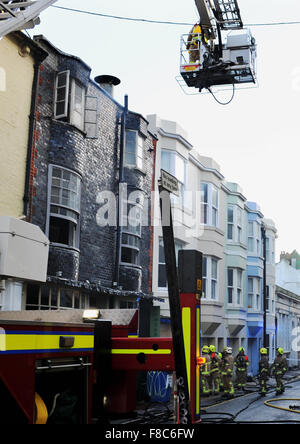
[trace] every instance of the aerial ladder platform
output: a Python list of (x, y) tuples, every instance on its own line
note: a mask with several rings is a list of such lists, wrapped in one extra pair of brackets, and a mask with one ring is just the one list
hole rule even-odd
[(58, 0), (37, 0), (33, 1), (21, 0), (0, 0), (0, 38), (12, 32), (31, 28), (40, 23), (39, 14), (47, 8), (56, 2)]
[(194, 0), (199, 13), (198, 30), (202, 31), (197, 34), (194, 29), (181, 37), (181, 52), (180, 75), (178, 82), (185, 92), (185, 87), (194, 88), (200, 92), (205, 89), (211, 92), (211, 88), (233, 87), (233, 91), (236, 86), (246, 86), (257, 83), (256, 74), (256, 42), (249, 29), (245, 28), (241, 16), (237, 0)]

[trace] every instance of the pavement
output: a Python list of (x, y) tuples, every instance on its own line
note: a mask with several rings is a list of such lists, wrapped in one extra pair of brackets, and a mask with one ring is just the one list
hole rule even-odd
[[(203, 424), (208, 423), (221, 423), (227, 421), (227, 423), (245, 423), (249, 422), (254, 423), (288, 423), (291, 421), (300, 423), (300, 406), (298, 414), (289, 411), (278, 409), (278, 407), (289, 408), (290, 405), (300, 405), (300, 369), (290, 370), (284, 375), (285, 392), (277, 398), (275, 389), (276, 383), (275, 378), (270, 378), (268, 382), (269, 391), (265, 397), (260, 397), (258, 381), (255, 378), (247, 383), (245, 392), (236, 389), (234, 398), (229, 400), (222, 397), (222, 393), (217, 395), (206, 398), (201, 397), (201, 421)], [(174, 424), (174, 417), (173, 400), (167, 403), (162, 403), (140, 402), (137, 406), (137, 410), (127, 417), (110, 418), (110, 425), (125, 424)], [(264, 403), (276, 398), (271, 404), (277, 406), (273, 408)], [(290, 400), (285, 401), (286, 397)]]

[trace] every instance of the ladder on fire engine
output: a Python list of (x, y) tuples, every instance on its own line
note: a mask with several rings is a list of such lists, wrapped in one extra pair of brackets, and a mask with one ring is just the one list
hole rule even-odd
[(241, 17), (240, 11), (236, 0), (214, 0), (216, 19), (220, 25), (221, 29), (225, 30), (238, 29), (243, 28), (243, 23)]
[(22, 29), (33, 28), (35, 25), (40, 23), (39, 16), (40, 13), (58, 0), (37, 0), (33, 1), (21, 0), (0, 0), (0, 38), (12, 32), (17, 31)]

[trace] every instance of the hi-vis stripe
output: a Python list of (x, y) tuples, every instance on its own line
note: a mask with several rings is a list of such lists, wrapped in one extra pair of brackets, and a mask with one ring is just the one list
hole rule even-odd
[(185, 353), (186, 363), (187, 375), (188, 383), (189, 394), (190, 396), (190, 391), (191, 369), (191, 309), (188, 307), (184, 307), (182, 310), (182, 319), (183, 333), (184, 339)]
[(170, 355), (171, 353), (171, 349), (161, 349), (157, 350), (149, 349), (112, 349), (111, 352), (114, 355), (136, 355), (140, 353), (142, 353), (150, 355)]
[[(200, 322), (200, 306), (197, 306), (196, 309), (196, 356), (200, 356), (200, 327), (201, 329)], [(196, 366), (196, 410), (195, 412), (197, 416), (200, 415), (200, 366)]]
[[(4, 329), (0, 329), (0, 354), (42, 353), (58, 351), (64, 352), (67, 351), (93, 351), (94, 343), (94, 337), (93, 332), (83, 332), (85, 333), (64, 331), (60, 332), (59, 331), (55, 332), (21, 331), (5, 331)], [(74, 346), (70, 348), (60, 348), (59, 344), (60, 340), (60, 336), (69, 337), (74, 337)]]

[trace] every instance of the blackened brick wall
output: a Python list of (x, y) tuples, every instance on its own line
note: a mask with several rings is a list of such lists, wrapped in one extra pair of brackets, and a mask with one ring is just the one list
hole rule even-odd
[[(96, 217), (99, 206), (96, 201), (99, 192), (107, 190), (117, 194), (118, 188), (120, 137), (120, 119), (123, 108), (90, 79), (90, 68), (78, 58), (61, 53), (43, 38), (38, 37), (39, 44), (50, 54), (41, 67), (38, 93), (34, 165), (34, 184), (31, 201), (30, 221), (46, 231), (48, 190), (48, 169), (50, 164), (62, 166), (78, 173), (82, 179), (80, 225), (80, 245), (79, 250), (54, 246), (50, 247), (48, 274), (53, 277), (60, 270), (63, 278), (82, 281), (99, 282), (106, 286), (111, 287), (114, 280), (116, 249), (116, 227), (98, 227)], [(53, 120), (55, 79), (57, 72), (70, 70), (70, 75), (86, 87), (87, 95), (97, 97), (99, 101), (99, 114), (98, 118), (99, 132), (97, 139), (88, 139), (85, 134), (68, 123)], [(147, 197), (151, 194), (153, 171), (152, 136), (148, 133), (146, 120), (138, 114), (129, 113), (126, 125), (129, 129), (138, 130), (144, 139), (144, 167), (143, 172), (133, 169), (125, 169), (125, 178), (130, 189), (141, 189)], [(122, 266), (120, 272), (120, 283), (123, 289), (148, 292), (149, 249), (151, 233), (150, 227), (146, 226), (142, 230), (140, 261), (140, 267)]]

